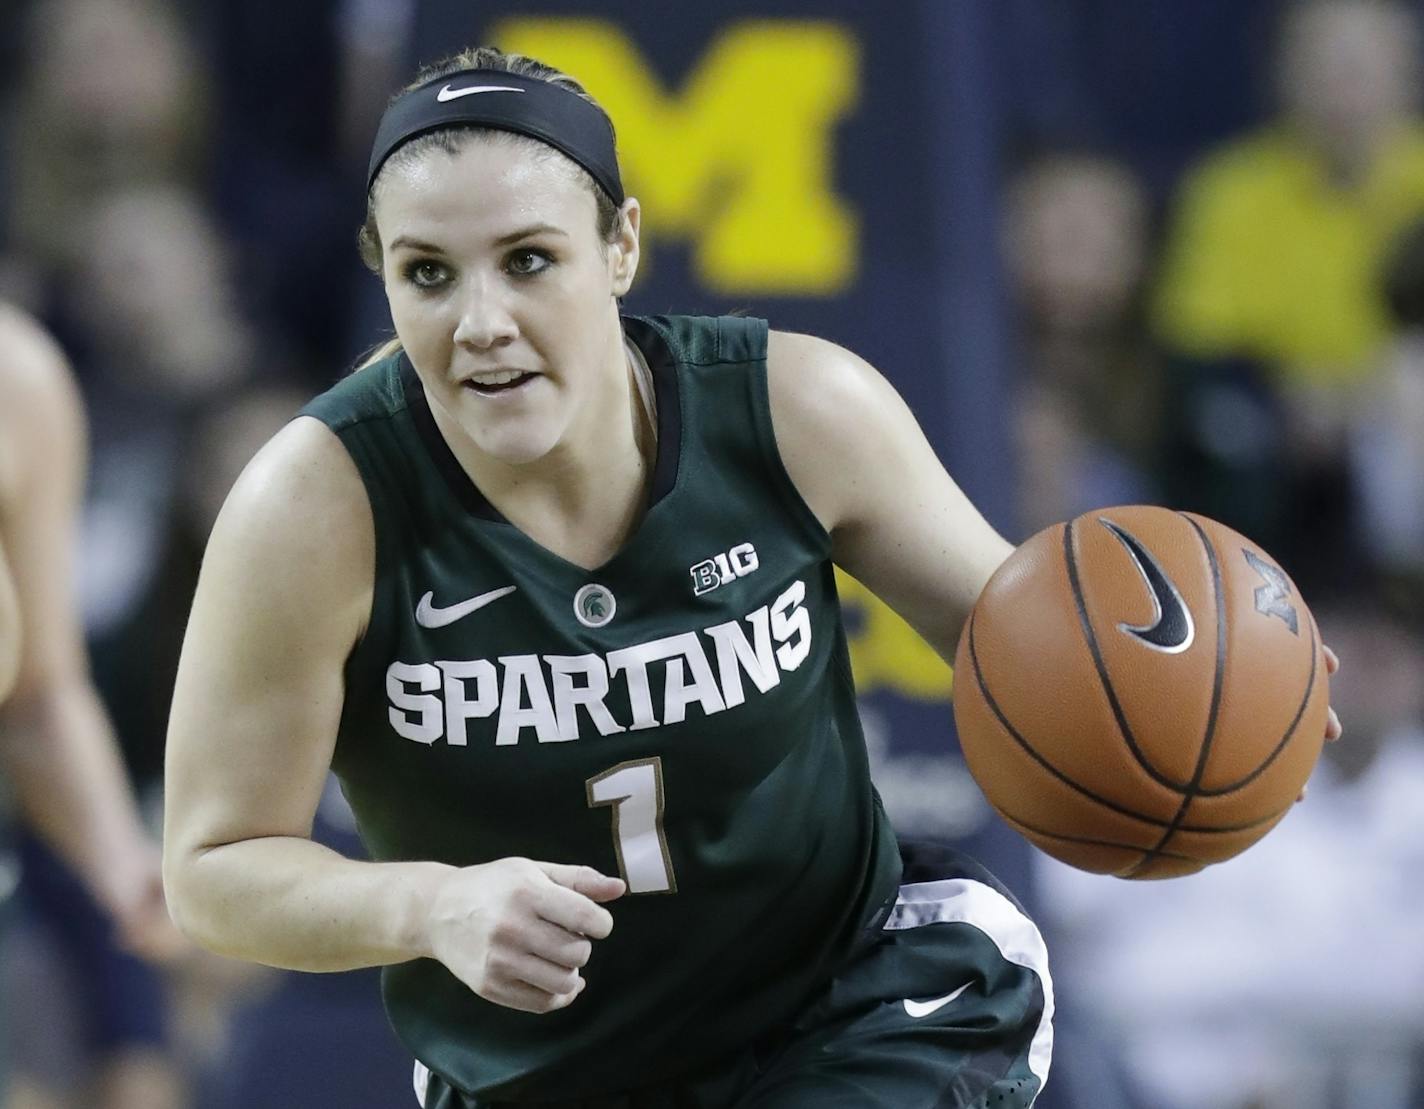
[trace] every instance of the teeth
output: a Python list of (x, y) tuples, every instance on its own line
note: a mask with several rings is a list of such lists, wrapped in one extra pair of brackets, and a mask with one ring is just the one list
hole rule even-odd
[(523, 376), (522, 371), (513, 370), (504, 372), (477, 376), (470, 379), (471, 383), (480, 386), (498, 386), (508, 384)]

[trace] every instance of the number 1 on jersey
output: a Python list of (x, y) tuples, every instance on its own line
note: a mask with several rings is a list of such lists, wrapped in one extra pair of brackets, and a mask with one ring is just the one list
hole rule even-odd
[(661, 759), (654, 758), (621, 763), (586, 781), (588, 807), (611, 806), (615, 848), (621, 874), (631, 893), (676, 892), (676, 885), (663, 828), (664, 793)]

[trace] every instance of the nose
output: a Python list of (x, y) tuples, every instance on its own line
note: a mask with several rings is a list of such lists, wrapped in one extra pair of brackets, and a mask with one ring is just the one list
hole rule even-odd
[(453, 338), (455, 344), (477, 350), (488, 350), (512, 341), (518, 334), (518, 327), (499, 283), (487, 280), (469, 280)]

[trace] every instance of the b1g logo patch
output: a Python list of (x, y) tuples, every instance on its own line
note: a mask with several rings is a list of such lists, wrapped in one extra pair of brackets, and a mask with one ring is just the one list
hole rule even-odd
[(693, 565), (690, 569), (695, 595), (702, 595), (734, 580), (751, 574), (760, 567), (758, 557), (752, 543), (742, 543), (723, 553)]

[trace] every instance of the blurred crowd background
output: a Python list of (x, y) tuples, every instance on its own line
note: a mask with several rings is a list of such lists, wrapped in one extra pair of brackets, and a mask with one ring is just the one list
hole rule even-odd
[[(625, 118), (612, 95), (630, 191), (644, 198), (651, 271), (628, 301), (631, 311), (750, 311), (845, 342), (877, 362), (908, 397), (956, 476), (1011, 539), (1099, 505), (1152, 502), (1204, 512), (1255, 538), (1291, 572), (1345, 665), (1331, 686), (1347, 738), (1327, 752), (1304, 803), (1256, 849), (1199, 877), (1145, 886), (1068, 872), (991, 828), (953, 762), (946, 686), (847, 583), (856, 661), (885, 798), (902, 829), (971, 838), (1041, 917), (1058, 975), (1059, 1041), (1044, 1109), (1419, 1109), (1424, 1106), (1424, 326), (1424, 46), (1419, 3), (1360, 0), (960, 0), (708, 2), (685, 14), (655, 3), (449, 3), (431, 0), (0, 0), (0, 293), (49, 325), (72, 361), (88, 405), (92, 446), (81, 586), (94, 670), (145, 804), (156, 814), (171, 683), (202, 547), (228, 486), (257, 446), (389, 331), (380, 286), (356, 258), (365, 155), (384, 101), (423, 62), (487, 35), (498, 45), (564, 44), (627, 74), (614, 49), (637, 48), (670, 97), (712, 96), (691, 80), (765, 39), (784, 60), (814, 42), (846, 43), (825, 171), (860, 242), (803, 273), (737, 269), (769, 244), (753, 221), (721, 262), (686, 245), (750, 188), (735, 152), (699, 171), (696, 203), (667, 191), (689, 157), (677, 112)], [(290, 975), (194, 955), (154, 968), (117, 952), (84, 892), (42, 847), (18, 832), (13, 854), (22, 920), (0, 968), (0, 988), (13, 1007), (9, 1109), (284, 1109), (411, 1104), (407, 1058), (384, 1024), (374, 974)], [(757, 151), (758, 99), (794, 100), (802, 78), (773, 68), (736, 119)], [(323, 802), (319, 835), (358, 852), (339, 790)], [(817, 215), (808, 201), (776, 216), (790, 235)], [(631, 146), (669, 155), (650, 169)]]

